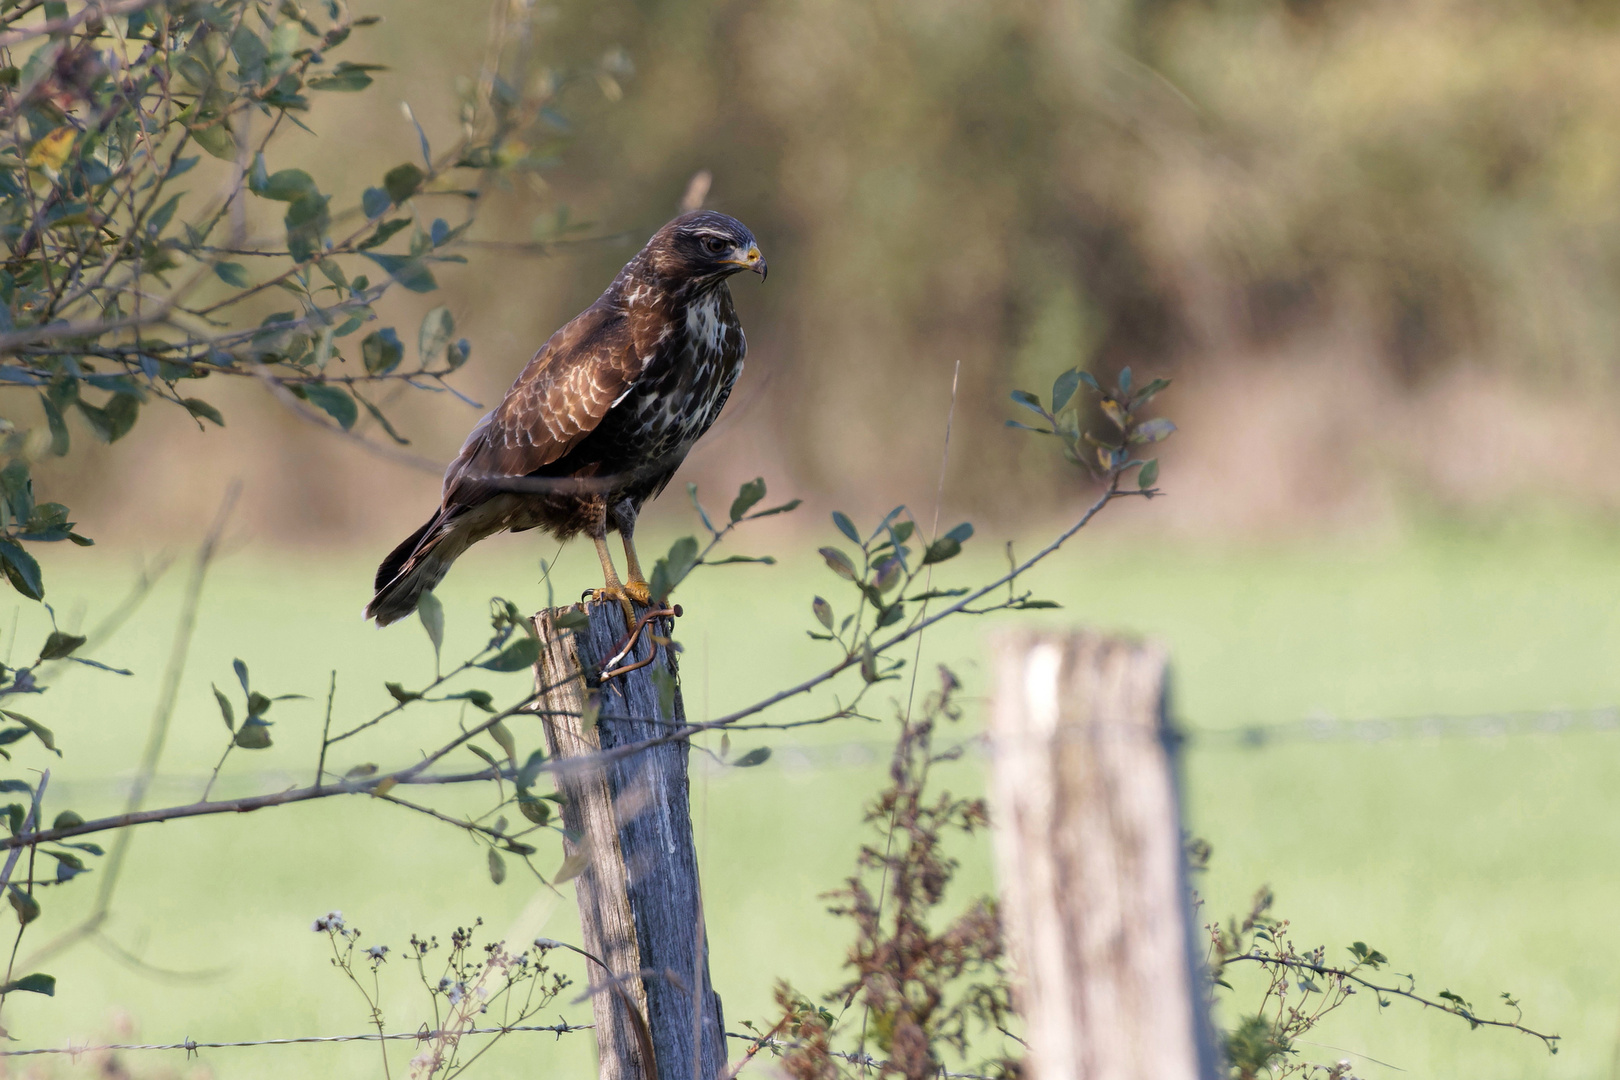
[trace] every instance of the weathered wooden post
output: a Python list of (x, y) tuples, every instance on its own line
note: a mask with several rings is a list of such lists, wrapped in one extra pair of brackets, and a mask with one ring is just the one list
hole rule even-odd
[(567, 856), (585, 860), (575, 883), (585, 947), (611, 972), (589, 965), (602, 1080), (714, 1080), (725, 1071), (726, 1054), (720, 998), (710, 985), (704, 920), (690, 813), (686, 742), (671, 742), (603, 765), (592, 758), (599, 752), (665, 734), (685, 723), (674, 655), (666, 646), (673, 619), (637, 610), (646, 625), (622, 657), (626, 636), (622, 611), (615, 603), (586, 605), (587, 625), (560, 631), (554, 623), (569, 608), (539, 613), (533, 621), (544, 646), (535, 671), (549, 751), (555, 759), (582, 758), (579, 766), (558, 771), (564, 825), (579, 841), (565, 841)]
[(1005, 926), (1020, 973), (1034, 1080), (1212, 1080), (1217, 1074), (1214, 1041), (1190, 915), (1171, 734), (1166, 719), (1167, 663), (1159, 647), (1080, 632), (1023, 632), (1007, 633), (996, 641), (997, 686), (991, 721), (994, 817)]

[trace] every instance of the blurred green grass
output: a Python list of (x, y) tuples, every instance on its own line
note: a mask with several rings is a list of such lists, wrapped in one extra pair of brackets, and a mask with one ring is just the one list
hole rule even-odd
[[(1191, 828), (1214, 844), (1213, 866), (1200, 883), (1211, 915), (1241, 911), (1257, 885), (1270, 884), (1301, 945), (1370, 942), (1432, 992), (1448, 987), (1482, 1006), (1506, 989), (1523, 998), (1528, 1022), (1566, 1037), (1557, 1058), (1518, 1035), (1469, 1030), (1455, 1019), (1356, 998), (1313, 1035), (1312, 1057), (1331, 1062), (1353, 1050), (1422, 1077), (1610, 1077), (1620, 1003), (1612, 913), (1620, 904), (1620, 761), (1613, 733), (1576, 734), (1195, 750), (1187, 763)], [(1144, 545), (1116, 535), (1082, 539), (1035, 575), (1038, 591), (1067, 605), (1047, 619), (1128, 630), (1166, 640), (1176, 660), (1176, 711), (1193, 730), (1275, 722), (1321, 713), (1357, 718), (1620, 703), (1619, 536), (1568, 525), (1509, 534), (1427, 533), (1381, 544), (1294, 544), (1270, 548)], [(144, 973), (89, 943), (42, 966), (60, 979), (55, 1000), (22, 995), (6, 1024), (28, 1047), (114, 1037), (150, 1041), (251, 1039), (364, 1031), (366, 1014), (357, 994), (333, 972), (309, 920), (337, 907), (373, 941), (399, 946), (410, 932), (439, 935), (480, 916), (492, 931), (576, 938), (571, 892), (537, 889), (520, 872), (493, 886), (480, 849), (440, 823), (360, 798), (141, 828), (107, 931), (124, 949), (167, 969), (216, 971), (205, 980)], [(775, 757), (759, 770), (716, 770), (695, 755), (694, 808), (702, 856), (713, 970), (730, 1021), (765, 1018), (778, 976), (814, 993), (837, 984), (846, 933), (817, 898), (852, 867), (862, 802), (881, 782), (887, 726), (846, 724), (734, 736), (735, 750), (770, 744)], [(195, 799), (226, 737), (208, 683), (232, 684), (231, 658), (247, 660), (257, 689), (324, 696), (329, 670), (339, 669), (337, 717), (363, 720), (386, 703), (385, 679), (417, 684), (432, 658), (424, 635), (411, 623), (380, 633), (359, 622), (372, 560), (243, 548), (228, 555), (211, 576), (153, 804)], [(809, 595), (838, 584), (816, 561), (786, 559), (782, 565), (704, 571), (684, 588), (685, 695), (691, 716), (715, 715), (814, 671), (824, 656), (806, 637)], [(62, 762), (24, 743), (23, 764), (54, 767), (48, 812), (71, 806), (87, 816), (112, 810), (146, 733), (185, 571), (178, 566), (98, 659), (137, 670), (135, 679), (76, 670), (28, 709), (58, 732)], [(545, 602), (533, 543), (514, 537), (468, 556), (442, 588), (453, 658), (481, 640), (485, 599), (497, 591), (530, 608)], [(188, 1064), (179, 1053), (125, 1055), (134, 1075), (378, 1076), (373, 1045), (211, 1050)], [(274, 749), (232, 755), (220, 791), (268, 790), (308, 781), (323, 703), (277, 703)], [(64, 619), (83, 601), (87, 623), (111, 606), (132, 575), (126, 562), (96, 548), (45, 565)], [(590, 1036), (512, 1036), (480, 1065), (484, 1076), (589, 1074)], [(456, 720), (448, 710), (389, 723), (343, 746), (331, 764), (404, 762), (443, 739)], [(986, 683), (983, 642), (996, 621), (963, 619), (928, 634), (923, 663), (950, 662), (974, 696), (965, 725), (974, 728)], [(22, 955), (71, 925), (90, 905), (93, 880), (48, 894)], [(412, 1030), (425, 1018), (403, 965), (393, 965), (384, 998), (392, 1030)], [(985, 845), (964, 846), (960, 895), (992, 887)], [(555, 572), (556, 587), (589, 585), (595, 568), (586, 549), (567, 552)], [(942, 575), (962, 582), (995, 571), (991, 540)], [(973, 757), (940, 775), (962, 791), (980, 787), (983, 761)], [(41, 633), (41, 618), (23, 609), (14, 662)], [(94, 1062), (35, 1061), (41, 1075), (88, 1075)], [(743, 548), (782, 553), (811, 546), (780, 533)], [(479, 680), (505, 698), (522, 693), (522, 675)], [(482, 796), (433, 793), (445, 808), (483, 807)], [(1359, 1076), (1395, 1075), (1394, 1070), (1354, 1057)], [(561, 857), (549, 850), (536, 859), (547, 872)], [(809, 716), (808, 702), (778, 718)], [(516, 731), (525, 750), (539, 733)]]

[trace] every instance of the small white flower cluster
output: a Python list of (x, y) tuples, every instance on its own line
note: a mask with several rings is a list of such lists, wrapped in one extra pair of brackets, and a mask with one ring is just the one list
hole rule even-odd
[(345, 925), (341, 911), (329, 911), (325, 916), (317, 918), (312, 925), (312, 932), (343, 932)]
[(380, 962), (384, 959), (388, 951), (387, 945), (374, 945), (367, 949), (366, 953), (373, 961)]

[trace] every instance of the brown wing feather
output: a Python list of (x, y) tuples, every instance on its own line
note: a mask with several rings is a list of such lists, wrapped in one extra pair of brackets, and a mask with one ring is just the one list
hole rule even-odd
[(445, 475), (444, 505), (466, 505), (482, 501), (491, 489), (478, 481), (484, 478), (526, 476), (561, 459), (595, 428), (640, 375), (643, 367), (628, 323), (623, 314), (599, 302), (554, 334), (522, 371), (500, 404), (474, 429)]

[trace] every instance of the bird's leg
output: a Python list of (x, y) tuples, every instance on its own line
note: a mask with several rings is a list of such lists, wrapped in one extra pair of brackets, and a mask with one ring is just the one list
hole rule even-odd
[(641, 568), (634, 544), (633, 537), (638, 511), (638, 507), (631, 500), (622, 500), (610, 510), (621, 536), (627, 562), (628, 581), (624, 584), (625, 592), (638, 603), (650, 607), (652, 600), (650, 587)]
[(605, 518), (590, 532), (604, 572), (605, 588), (592, 591), (592, 600), (598, 602), (608, 598), (619, 603), (625, 615), (627, 629), (635, 624), (635, 612), (630, 600), (631, 595), (617, 575), (606, 541)]

